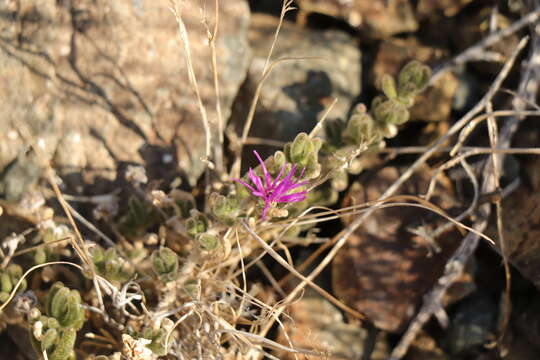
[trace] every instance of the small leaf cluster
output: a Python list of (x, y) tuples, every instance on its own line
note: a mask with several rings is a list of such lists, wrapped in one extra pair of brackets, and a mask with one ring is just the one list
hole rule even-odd
[(46, 315), (42, 315), (40, 311), (36, 308), (32, 310), (30, 314), (31, 332), (31, 341), (36, 351), (40, 354), (45, 350), (49, 360), (66, 360), (75, 359), (74, 345), (75, 345), (77, 331), (81, 328), (85, 320), (85, 315), (84, 310), (81, 305), (81, 298), (79, 292), (65, 287), (61, 282), (57, 282), (52, 286), (47, 295), (45, 302), (45, 309)]
[(125, 259), (119, 255), (114, 247), (109, 248), (105, 250), (96, 244), (90, 251), (95, 268), (97, 273), (108, 280), (123, 283), (129, 280), (134, 275), (134, 270), (131, 264)]
[[(5, 303), (9, 299), (10, 295), (14, 288), (21, 278), (23, 274), (23, 270), (19, 265), (15, 264), (11, 264), (6, 268), (0, 271), (0, 304)], [(21, 292), (26, 289), (27, 283), (25, 279), (23, 279), (17, 291), (17, 292)]]
[(233, 225), (236, 221), (240, 213), (240, 205), (237, 197), (231, 194), (227, 196), (216, 193), (212, 193), (209, 199), (210, 203), (211, 212), (218, 221), (226, 225)]
[[(331, 198), (337, 197), (337, 192), (342, 191), (348, 186), (348, 174), (358, 174), (369, 164), (372, 158), (366, 155), (377, 153), (385, 144), (384, 139), (396, 136), (398, 132), (398, 126), (408, 121), (410, 117), (409, 108), (414, 105), (415, 97), (427, 88), (431, 75), (431, 71), (429, 67), (417, 61), (410, 61), (400, 72), (396, 79), (388, 74), (381, 79), (382, 94), (374, 98), (370, 110), (363, 104), (358, 104), (353, 110), (346, 122), (340, 119), (330, 120), (325, 123), (325, 139), (321, 153), (323, 172), (333, 174), (329, 185), (336, 194), (332, 194)], [(311, 198), (321, 198), (323, 194)], [(323, 203), (315, 203), (319, 205), (328, 205)], [(315, 190), (320, 192), (322, 187)], [(365, 156), (359, 157), (360, 153)], [(314, 205), (310, 200), (310, 205)]]
[(43, 242), (48, 245), (37, 249), (34, 254), (34, 262), (37, 264), (42, 264), (48, 261), (54, 261), (58, 259), (58, 249), (65, 245), (60, 243), (56, 243), (60, 240), (67, 239), (71, 234), (71, 232), (67, 226), (63, 225), (59, 225), (53, 224), (54, 225), (45, 228), (42, 233)]
[(164, 328), (154, 329), (150, 327), (146, 327), (146, 328), (142, 330), (138, 337), (146, 339), (151, 341), (151, 343), (145, 346), (149, 349), (155, 354), (159, 356), (163, 356), (167, 355), (166, 340), (167, 332)]
[(152, 267), (155, 272), (163, 282), (167, 282), (175, 280), (178, 276), (179, 266), (179, 260), (177, 254), (169, 248), (164, 247), (158, 250), (157, 250), (152, 253), (151, 258)]
[(274, 155), (274, 163), (276, 172), (278, 172), (282, 165), (287, 162), (296, 165), (297, 169), (304, 172), (302, 178), (305, 180), (313, 179), (320, 175), (321, 167), (319, 160), (319, 151), (322, 145), (322, 140), (319, 138), (312, 138), (307, 134), (302, 132), (297, 135), (295, 139), (284, 146), (283, 152), (278, 151)]
[(158, 212), (154, 207), (145, 201), (135, 196), (131, 196), (128, 201), (127, 213), (120, 218), (120, 228), (122, 233), (129, 237), (136, 237), (147, 231), (150, 228), (158, 223), (160, 219)]
[(346, 123), (339, 121), (329, 121), (326, 125), (326, 136), (325, 151), (333, 153), (348, 146), (365, 146), (369, 148), (377, 148), (384, 138), (394, 137), (397, 133), (397, 126), (409, 121), (410, 115), (408, 109), (414, 105), (415, 97), (427, 88), (431, 74), (431, 68), (417, 61), (411, 61), (399, 73), (397, 83), (393, 76), (387, 74), (382, 77), (381, 84), (383, 94), (375, 97), (372, 102), (370, 111), (362, 104), (357, 105)]
[(187, 219), (186, 224), (186, 232), (192, 239), (196, 240), (201, 250), (206, 251), (212, 251), (218, 248), (219, 242), (217, 235), (210, 229), (210, 222), (208, 218), (203, 214), (193, 209), (191, 217)]
[(201, 213), (196, 210), (192, 210), (191, 215), (186, 221), (186, 231), (189, 236), (194, 239), (199, 235), (207, 231), (209, 227), (209, 221), (207, 217), (202, 213)]
[(400, 125), (408, 121), (410, 117), (408, 109), (414, 105), (415, 97), (427, 88), (431, 74), (431, 69), (427, 66), (417, 61), (410, 61), (399, 73), (397, 82), (391, 75), (385, 74), (381, 80), (381, 86), (384, 94), (374, 98), (371, 107), (371, 113), (374, 119), (379, 125), (383, 131), (384, 137), (394, 137), (397, 133), (396, 125)]

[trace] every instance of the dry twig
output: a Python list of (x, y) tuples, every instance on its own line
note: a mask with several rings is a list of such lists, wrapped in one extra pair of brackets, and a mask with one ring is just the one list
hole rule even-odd
[[(442, 305), (442, 299), (450, 285), (454, 283), (461, 275), (468, 260), (478, 246), (480, 237), (476, 234), (471, 232), (462, 240), (461, 244), (447, 262), (443, 274), (430, 292), (425, 296), (423, 304), (420, 310), (409, 326), (405, 333), (398, 344), (393, 350), (390, 359), (395, 360), (401, 359), (406, 353), (410, 345), (422, 328), (425, 323), (430, 319), (432, 315), (444, 312)], [(488, 92), (481, 102), (482, 106), (490, 110), (489, 105), (493, 96), (496, 92), (512, 67), (517, 56), (524, 47), (527, 42), (527, 38), (523, 38), (506, 63)], [(482, 193), (491, 192), (496, 189), (495, 171), (494, 167), (489, 164), (485, 168), (481, 191)], [(474, 223), (473, 228), (479, 232), (483, 232), (487, 226), (488, 222), (488, 218), (491, 210), (489, 202), (479, 208), (478, 220)]]

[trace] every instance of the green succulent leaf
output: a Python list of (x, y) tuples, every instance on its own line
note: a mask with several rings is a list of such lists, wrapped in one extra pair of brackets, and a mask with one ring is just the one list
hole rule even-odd
[(84, 310), (81, 305), (81, 298), (79, 292), (75, 290), (70, 290), (61, 283), (57, 281), (49, 291), (46, 301), (46, 310), (48, 315), (56, 319), (62, 328), (74, 328), (78, 330), (84, 322)]
[(396, 98), (397, 98), (398, 94), (395, 80), (394, 79), (391, 75), (386, 74), (382, 77), (381, 81), (381, 85), (383, 93), (390, 99), (392, 100)]
[(42, 338), (41, 341), (41, 351), (49, 350), (57, 341), (58, 336), (58, 332), (55, 328), (50, 328), (44, 333)]
[(61, 332), (55, 348), (49, 357), (50, 360), (66, 360), (70, 359), (73, 355), (74, 351), (74, 347), (76, 339), (76, 333), (75, 329), (71, 328), (67, 328)]
[(202, 250), (211, 252), (217, 249), (219, 245), (219, 241), (216, 235), (212, 233), (206, 232), (207, 233), (200, 234), (197, 238), (197, 240)]
[(398, 92), (400, 97), (408, 97), (413, 96), (425, 90), (429, 82), (432, 72), (429, 67), (419, 62), (414, 60), (405, 65), (401, 71), (398, 78)]
[(139, 337), (146, 339), (151, 341), (151, 343), (145, 346), (149, 349), (155, 354), (159, 356), (165, 356), (167, 353), (167, 349), (165, 346), (166, 330), (162, 328), (155, 330), (149, 327), (147, 327), (140, 333)]
[(405, 123), (409, 120), (409, 113), (406, 107), (396, 102), (389, 100), (379, 103), (373, 110), (372, 108), (373, 115), (376, 121), (383, 124), (392, 124), (397, 125)]
[(117, 253), (116, 249), (112, 247), (105, 250), (96, 245), (92, 248), (91, 253), (92, 259), (98, 273), (100, 275), (111, 281), (116, 281), (122, 283), (126, 282), (133, 276), (134, 270), (131, 264)]
[(179, 260), (177, 254), (169, 248), (164, 247), (160, 249), (153, 252), (151, 256), (152, 265), (154, 270), (162, 280), (167, 281), (171, 281), (177, 278), (178, 274), (179, 266)]
[(227, 196), (217, 194), (213, 194), (210, 199), (212, 212), (216, 218), (227, 225), (233, 225), (236, 221), (240, 210), (239, 206), (239, 202), (236, 197), (231, 195)]
[(208, 230), (209, 222), (205, 215), (194, 210), (191, 217), (187, 219), (186, 223), (186, 227), (187, 233), (190, 237), (195, 238), (200, 234)]
[(13, 285), (11, 281), (11, 278), (8, 273), (4, 272), (0, 275), (0, 285), (1, 283), (0, 290), (3, 292), (10, 293), (13, 287)]

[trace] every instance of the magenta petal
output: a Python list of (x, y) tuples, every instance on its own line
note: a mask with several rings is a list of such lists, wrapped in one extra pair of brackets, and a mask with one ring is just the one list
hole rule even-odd
[(295, 165), (293, 165), (291, 170), (279, 183), (276, 188), (276, 191), (281, 191), (282, 189), (282, 188), (290, 186), (292, 183), (290, 180), (294, 173), (296, 168)]
[(272, 180), (268, 172), (264, 162), (260, 156), (257, 151), (253, 150), (253, 152), (257, 158), (261, 165), (263, 173), (265, 178), (266, 186), (269, 187), (272, 181)]
[(294, 184), (290, 185), (288, 188), (288, 190), (291, 190), (297, 188), (301, 186), (303, 186), (309, 183), (309, 181), (304, 181)]
[(261, 216), (261, 220), (265, 220), (268, 213), (270, 207), (270, 203), (269, 202), (265, 202), (265, 207), (264, 205), (263, 211)]
[(282, 166), (277, 176), (274, 178), (269, 174), (264, 162), (257, 151), (253, 151), (259, 162), (262, 169), (263, 177), (256, 175), (252, 168), (249, 169), (247, 177), (252, 182), (253, 186), (239, 179), (232, 179), (243, 185), (250, 190), (252, 195), (260, 198), (265, 201), (261, 217), (262, 220), (266, 219), (273, 202), (282, 203), (292, 203), (305, 200), (307, 196), (306, 190), (288, 194), (292, 190), (308, 184), (308, 181), (298, 181), (304, 176), (305, 168), (301, 171), (299, 178), (295, 176), (297, 166), (293, 164), (290, 171), (285, 174), (288, 165), (287, 163)]
[(251, 186), (247, 183), (239, 179), (233, 178), (235, 179), (231, 179), (236, 182), (237, 182), (246, 187), (253, 192), (257, 191)]
[(257, 188), (257, 190), (263, 193), (265, 192), (264, 187), (261, 180), (258, 176), (257, 177), (251, 168), (250, 167), (248, 174), (248, 176)]
[(273, 201), (282, 203), (287, 202), (296, 202), (303, 201), (306, 197), (307, 192), (298, 192), (300, 193), (296, 193), (282, 196), (280, 196)]
[(286, 166), (286, 164), (283, 164), (281, 168), (279, 173), (272, 183), (271, 186), (271, 188), (275, 187), (282, 175), (285, 170)]

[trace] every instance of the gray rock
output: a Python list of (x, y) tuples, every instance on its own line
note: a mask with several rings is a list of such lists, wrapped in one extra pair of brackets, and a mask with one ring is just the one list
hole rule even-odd
[[(0, 54), (0, 79), (4, 85), (0, 91), (5, 104), (0, 111), (0, 172), (26, 149), (27, 143), (18, 136), (17, 129), (30, 123), (30, 118), (39, 125), (32, 127), (37, 142), (43, 136), (53, 136), (48, 155), (63, 178), (74, 175), (67, 183), (81, 191), (89, 184), (99, 183), (106, 186), (117, 177), (120, 163), (137, 163), (146, 167), (150, 178), (170, 179), (182, 172), (193, 185), (203, 170), (205, 136), (196, 104), (189, 82), (177, 25), (168, 0), (76, 1), (70, 9), (67, 2), (42, 0), (27, 3), (19, 8), (11, 8), (8, 1), (0, 3), (2, 35)], [(229, 117), (231, 104), (246, 74), (249, 61), (247, 35), (250, 14), (246, 0), (220, 1), (220, 27), (216, 44), (221, 91), (221, 103), (225, 120)], [(190, 0), (184, 3), (183, 18), (188, 29), (193, 62), (203, 101), (207, 107), (209, 122), (216, 123), (215, 97), (206, 29), (200, 20), (206, 12), (209, 25), (213, 26), (214, 10), (212, 5), (201, 10), (199, 1)]]
[[(330, 114), (330, 118), (345, 117), (355, 98), (359, 95), (361, 88), (361, 53), (353, 39), (345, 33), (334, 31), (321, 32), (301, 28), (285, 22), (279, 34), (272, 60), (295, 57), (304, 57), (305, 59), (288, 60), (277, 64), (263, 85), (250, 136), (283, 141), (290, 141), (301, 131), (310, 131), (325, 108), (337, 97), (338, 102)], [(276, 18), (256, 13), (252, 18), (252, 25), (249, 35), (250, 44), (253, 48), (254, 57), (250, 66), (247, 80), (242, 89), (235, 107), (233, 118), (240, 132), (247, 115), (250, 103), (261, 77), (277, 24)]]

